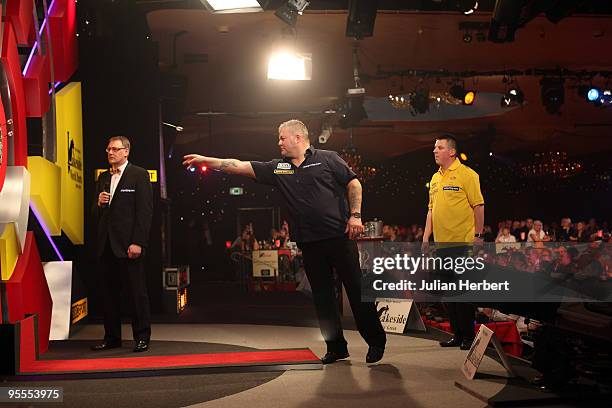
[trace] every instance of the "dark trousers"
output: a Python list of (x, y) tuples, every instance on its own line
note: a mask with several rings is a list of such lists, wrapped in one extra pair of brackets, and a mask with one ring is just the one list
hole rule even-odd
[(361, 272), (359, 262), (359, 256), (356, 242), (347, 238), (338, 238), (326, 240), (300, 244), (303, 256), (305, 271), (311, 285), (314, 303), (322, 334), (327, 346), (327, 351), (343, 352), (347, 350), (347, 343), (343, 335), (338, 304), (335, 292), (332, 267), (335, 269), (346, 291), (359, 333), (369, 345), (374, 346), (384, 347), (386, 342), (386, 336), (377, 314), (374, 303), (361, 303)]
[[(460, 340), (465, 339), (470, 339), (474, 338), (474, 323), (476, 308), (474, 304), (459, 302), (444, 302), (449, 317), (451, 328), (455, 337)], [(436, 256), (443, 258), (448, 258), (467, 257), (469, 254), (470, 246), (458, 246), (454, 247), (436, 249)], [(463, 276), (452, 271), (439, 271), (443, 281), (448, 282), (455, 282)]]
[(449, 317), (451, 328), (456, 338), (461, 339), (472, 339), (475, 337), (474, 330), (474, 323), (476, 308), (473, 304), (457, 302), (458, 303), (451, 303), (445, 302), (445, 304)]
[(121, 341), (121, 293), (123, 288), (131, 310), (133, 338), (137, 341), (141, 340), (149, 341), (151, 333), (150, 322), (150, 308), (144, 266), (144, 251), (138, 259), (117, 258), (113, 253), (108, 242), (100, 260), (104, 306), (104, 316), (105, 340), (110, 342)]

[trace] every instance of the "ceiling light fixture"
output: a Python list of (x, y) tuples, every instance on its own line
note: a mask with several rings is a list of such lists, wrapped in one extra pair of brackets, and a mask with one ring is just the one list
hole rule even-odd
[(258, 12), (263, 11), (263, 9), (257, 0), (201, 0), (205, 7), (215, 13), (235, 13)]
[(269, 58), (267, 79), (278, 80), (311, 80), (312, 74), (312, 54), (308, 53), (294, 53), (285, 51), (275, 53)]
[(289, 25), (293, 27), (296, 25), (298, 16), (303, 14), (303, 12), (310, 3), (305, 0), (289, 0), (275, 11), (275, 15), (284, 22)]

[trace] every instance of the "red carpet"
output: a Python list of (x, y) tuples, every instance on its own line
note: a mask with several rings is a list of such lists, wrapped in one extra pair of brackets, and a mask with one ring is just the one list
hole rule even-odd
[(198, 368), (202, 369), (211, 368), (282, 366), (286, 369), (292, 366), (312, 369), (321, 367), (321, 361), (310, 349), (289, 349), (258, 351), (174, 355), (166, 356), (144, 356), (112, 358), (53, 360), (38, 360), (36, 351), (35, 318), (32, 316), (21, 321), (19, 363), (17, 375), (40, 375), (90, 373), (102, 373), (136, 371), (149, 371)]

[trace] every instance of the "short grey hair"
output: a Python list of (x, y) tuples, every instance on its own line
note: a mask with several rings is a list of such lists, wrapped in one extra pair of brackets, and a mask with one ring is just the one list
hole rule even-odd
[(295, 134), (299, 133), (303, 136), (306, 141), (309, 141), (308, 130), (305, 124), (301, 121), (296, 119), (291, 120), (287, 121), (280, 124), (278, 129), (279, 133), (285, 128), (287, 128)]
[(117, 140), (121, 141), (123, 147), (126, 148), (128, 149), (126, 150), (130, 150), (130, 148), (131, 144), (128, 138), (124, 136), (113, 136), (108, 139), (108, 143)]

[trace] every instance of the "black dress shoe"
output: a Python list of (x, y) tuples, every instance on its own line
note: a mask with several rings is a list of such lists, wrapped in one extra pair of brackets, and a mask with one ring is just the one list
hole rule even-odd
[(333, 363), (338, 360), (344, 359), (349, 357), (349, 355), (348, 351), (343, 352), (339, 352), (329, 351), (321, 358), (321, 362), (324, 364), (328, 364)]
[(133, 350), (133, 352), (143, 352), (148, 350), (149, 346), (149, 342), (144, 340), (138, 340)]
[(374, 346), (369, 346), (368, 352), (366, 356), (366, 363), (374, 363), (380, 361), (383, 357), (385, 349), (384, 347)]
[(463, 339), (462, 343), (461, 341), (460, 349), (463, 350), (469, 350), (474, 340), (473, 338), (469, 339)]
[(456, 337), (452, 337), (451, 339), (447, 341), (443, 341), (439, 342), (440, 346), (443, 347), (457, 347), (461, 346), (462, 342), (462, 339)]
[(103, 341), (102, 343), (95, 345), (90, 348), (93, 351), (99, 351), (111, 349), (116, 348), (120, 348), (121, 346), (121, 342), (117, 342)]

